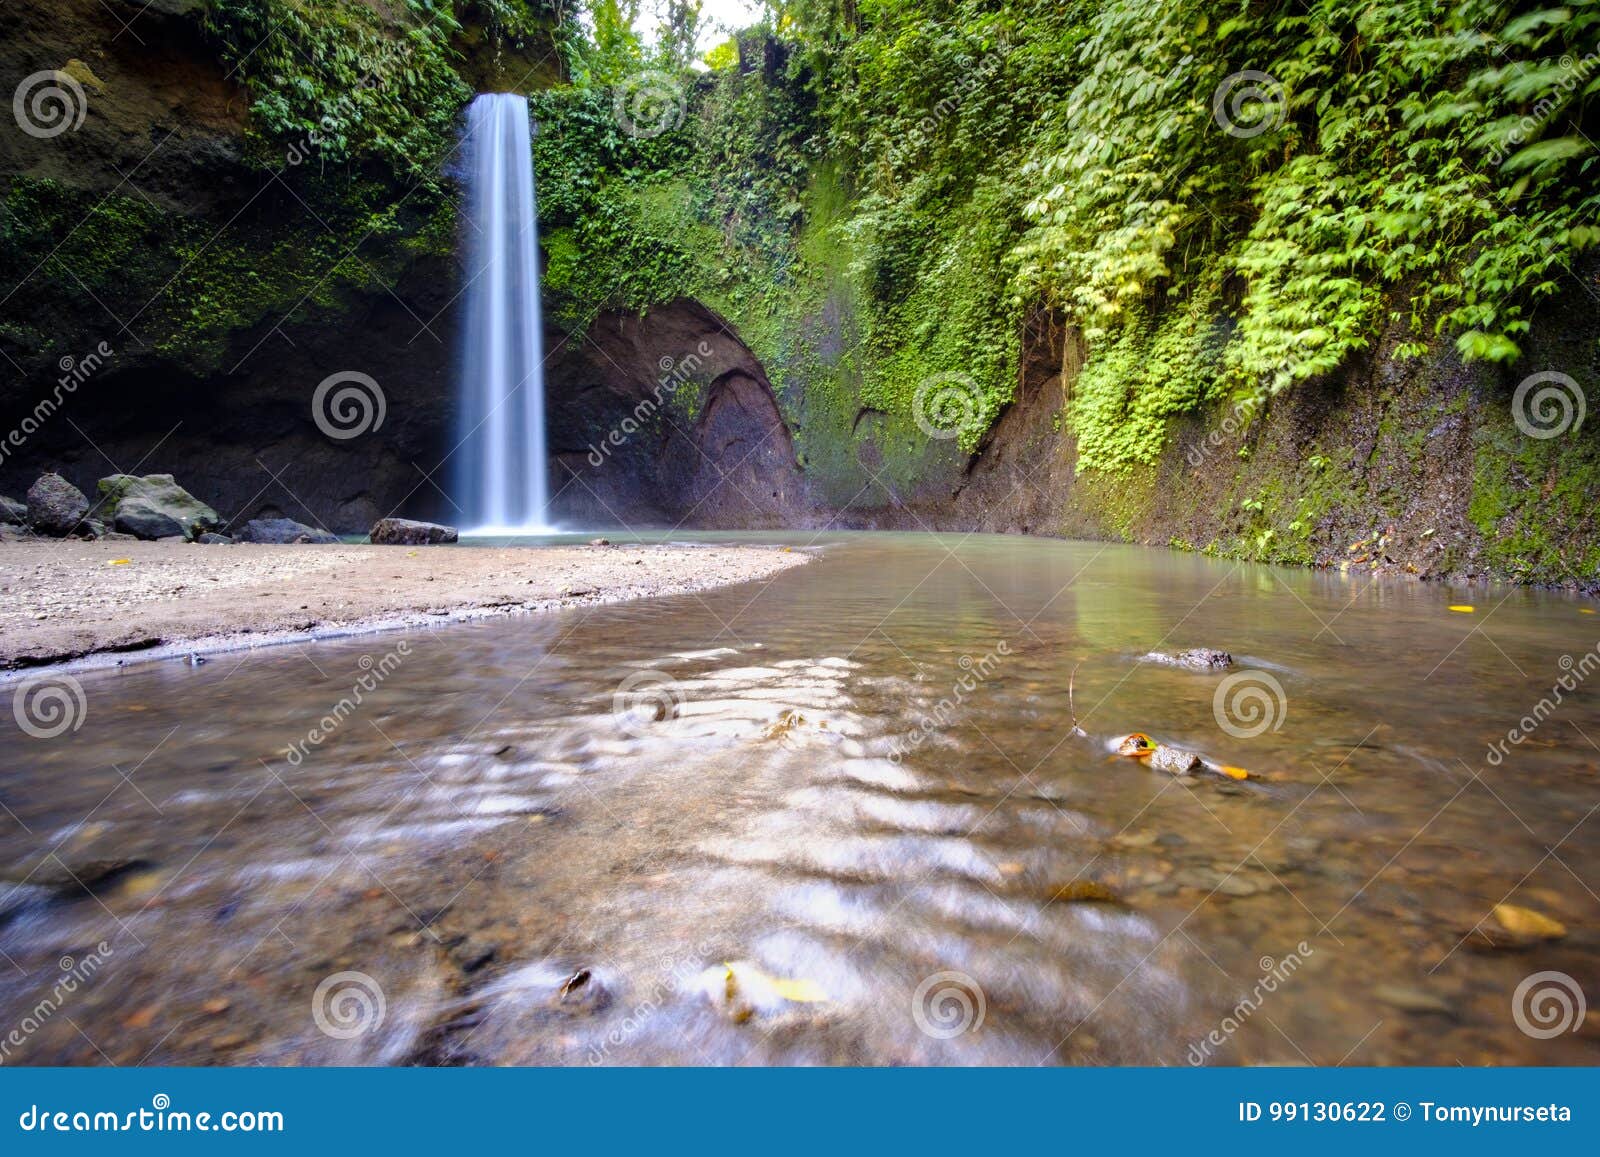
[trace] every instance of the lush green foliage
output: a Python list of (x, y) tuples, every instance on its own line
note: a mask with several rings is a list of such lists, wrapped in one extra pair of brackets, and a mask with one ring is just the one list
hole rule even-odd
[[(1004, 232), (1006, 204), (985, 187), (990, 176), (1020, 199), (1025, 226), (1006, 266), (1013, 308), (1045, 295), (1083, 329), (1092, 350), (1071, 416), (1084, 466), (1114, 467), (1153, 459), (1163, 445), (1166, 418), (1229, 392), (1272, 393), (1340, 366), (1398, 322), (1416, 344), (1446, 333), (1468, 359), (1514, 359), (1534, 302), (1557, 291), (1575, 254), (1600, 240), (1591, 99), (1600, 85), (1600, 6), (1585, 2), (1558, 8), (1473, 0), (1446, 9), (1431, 0), (1242, 4), (1235, 0), (1075, 3), (980, 0), (797, 0), (790, 8), (811, 44), (833, 133), (865, 185), (858, 224), (866, 283), (889, 306), (898, 286), (937, 276), (964, 205), (984, 199), (991, 231)], [(1247, 68), (1266, 73), (1259, 101), (1227, 80)], [(976, 90), (966, 82), (991, 59), (999, 62)], [(990, 349), (968, 345), (975, 365), (994, 365)], [(1004, 311), (990, 313), (998, 337)]]

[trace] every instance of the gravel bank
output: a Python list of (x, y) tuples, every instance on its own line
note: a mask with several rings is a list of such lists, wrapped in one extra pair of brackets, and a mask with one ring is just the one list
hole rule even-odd
[(54, 664), (103, 665), (136, 656), (151, 658), (485, 616), (533, 612), (678, 593), (769, 577), (808, 558), (802, 553), (770, 548), (662, 545), (520, 548), (270, 545), (204, 546), (178, 543), (49, 541), (0, 544), (0, 671)]

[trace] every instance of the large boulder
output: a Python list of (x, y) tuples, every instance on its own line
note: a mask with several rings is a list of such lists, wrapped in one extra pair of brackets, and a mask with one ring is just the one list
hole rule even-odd
[(340, 540), (331, 533), (310, 527), (287, 518), (251, 519), (235, 536), (237, 542), (275, 544), (337, 544)]
[(370, 539), (373, 544), (421, 545), (458, 542), (458, 532), (456, 528), (427, 522), (396, 518), (383, 518), (375, 524), (370, 533)]
[(26, 504), (5, 496), (0, 496), (0, 525), (25, 526), (28, 520), (28, 509)]
[(153, 474), (144, 477), (118, 474), (100, 480), (97, 487), (100, 497), (96, 513), (111, 524), (116, 531), (147, 540), (175, 537), (190, 539), (217, 528), (221, 521), (216, 511), (179, 486), (171, 474)]
[(55, 536), (64, 536), (79, 529), (89, 508), (88, 500), (82, 492), (58, 474), (46, 473), (37, 480), (27, 493), (27, 509), (29, 522), (38, 533)]

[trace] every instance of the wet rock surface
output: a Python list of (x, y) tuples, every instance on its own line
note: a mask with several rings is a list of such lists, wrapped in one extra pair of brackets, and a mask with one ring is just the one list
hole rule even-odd
[(385, 518), (376, 523), (372, 528), (369, 536), (372, 543), (388, 545), (423, 545), (455, 543), (459, 537), (457, 528), (440, 524), (397, 518)]
[(46, 473), (36, 481), (27, 493), (28, 522), (37, 533), (59, 537), (75, 532), (80, 528), (89, 510), (89, 503), (83, 492), (58, 474)]
[(332, 533), (285, 518), (249, 520), (239, 529), (235, 540), (239, 542), (282, 545), (291, 544), (337, 544), (340, 540)]
[(95, 508), (96, 517), (111, 524), (116, 531), (146, 540), (157, 540), (170, 537), (189, 539), (217, 530), (221, 522), (217, 512), (181, 487), (169, 473), (139, 477), (120, 474), (101, 479), (97, 487), (99, 498)]

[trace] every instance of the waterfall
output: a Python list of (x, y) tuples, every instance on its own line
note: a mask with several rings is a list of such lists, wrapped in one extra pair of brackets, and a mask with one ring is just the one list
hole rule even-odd
[(479, 95), (467, 109), (464, 144), (467, 179), (465, 325), (459, 405), (460, 437), (455, 453), (457, 498), (465, 524), (477, 533), (544, 530), (548, 494), (536, 208), (529, 111), (525, 97), (511, 94)]

